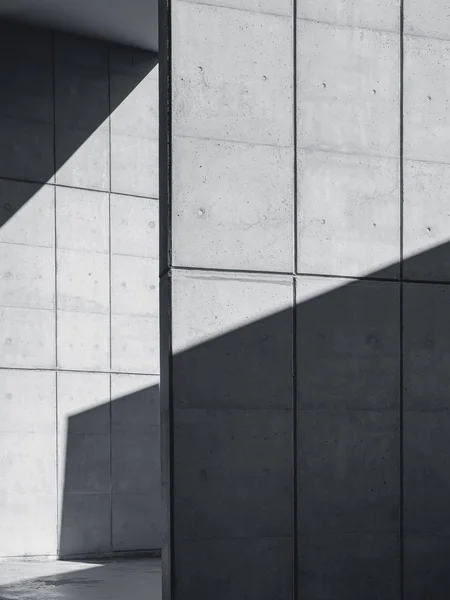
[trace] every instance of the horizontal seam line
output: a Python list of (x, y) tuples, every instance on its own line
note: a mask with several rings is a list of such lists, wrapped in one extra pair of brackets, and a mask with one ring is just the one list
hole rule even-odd
[(83, 374), (83, 373), (90, 374), (115, 375), (124, 375), (143, 376), (160, 377), (160, 373), (136, 372), (125, 371), (99, 370), (71, 369), (56, 367), (30, 367), (8, 366), (4, 366), (0, 366), (0, 370), (15, 370), (19, 371), (42, 372), (48, 372), (52, 373), (57, 372), (63, 372)]
[[(56, 182), (35, 180), (31, 179), (23, 179), (12, 177), (0, 176), (0, 181), (7, 181), (31, 185), (37, 185), (41, 187), (47, 186), (65, 189), (69, 189), (79, 191), (87, 191), (102, 194), (109, 194), (113, 196), (121, 196), (152, 200), (159, 202), (159, 197), (149, 196), (124, 192), (110, 191), (107, 189), (100, 189), (78, 186), (73, 186)], [(55, 173), (53, 173), (48, 177), (54, 177)]]
[(208, 141), (215, 142), (219, 142), (233, 144), (239, 144), (251, 146), (260, 146), (272, 148), (287, 149), (293, 149), (293, 143), (286, 145), (272, 144), (268, 143), (256, 142), (244, 140), (239, 140), (222, 138), (218, 138), (207, 136), (186, 135), (180, 134), (176, 134), (173, 138), (184, 139), (190, 139)]
[[(340, 22), (326, 21), (328, 20), (317, 19), (306, 17), (297, 16), (297, 22), (301, 21), (332, 26), (347, 29), (368, 31), (376, 33), (380, 33), (391, 34), (397, 36), (399, 35), (399, 29), (389, 29), (372, 27), (361, 25), (352, 24)], [(400, 28), (400, 22), (399, 25)]]
[(383, 160), (389, 160), (400, 161), (400, 153), (398, 156), (390, 155), (384, 155), (376, 153), (358, 152), (349, 152), (341, 150), (329, 149), (324, 148), (298, 145), (298, 153), (300, 156), (302, 152), (307, 153), (313, 153), (315, 152), (324, 154), (348, 156), (353, 157), (371, 158), (375, 158)]
[(259, 14), (263, 15), (279, 17), (287, 19), (292, 19), (292, 10), (289, 14), (284, 14), (246, 9), (219, 4), (215, 4), (204, 2), (191, 2), (188, 0), (179, 0), (179, 2), (190, 5), (203, 6), (207, 6), (211, 8), (231, 10), (239, 12), (254, 14)]

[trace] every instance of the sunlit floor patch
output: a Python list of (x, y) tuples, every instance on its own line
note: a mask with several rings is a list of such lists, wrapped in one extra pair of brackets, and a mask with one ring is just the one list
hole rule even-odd
[(135, 600), (161, 600), (161, 574), (160, 561), (153, 559), (140, 559), (138, 560), (128, 560), (106, 561), (101, 563), (56, 561), (52, 562), (2, 562), (0, 570), (0, 600), (121, 600), (125, 597), (131, 597)]

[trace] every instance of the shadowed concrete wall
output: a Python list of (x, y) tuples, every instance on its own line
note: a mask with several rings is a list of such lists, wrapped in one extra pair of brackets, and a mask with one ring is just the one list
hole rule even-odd
[[(1, 22), (0, 29), (0, 525), (0, 556), (78, 554), (159, 548), (159, 442), (157, 384), (159, 369), (158, 310), (158, 91), (156, 55), (90, 40)], [(153, 385), (153, 395), (144, 392)]]
[(185, 600), (195, 597), (301, 600), (446, 600), (450, 586), (447, 561), (450, 552), (448, 382), (449, 365), (447, 299), (450, 227), (447, 203), (449, 177), (448, 92), (450, 69), (447, 59), (450, 18), (443, 2), (397, 1), (366, 2), (297, 0), (294, 13), (290, 2), (239, 0), (198, 1), (170, 0), (161, 13), (161, 172), (168, 175), (161, 182), (163, 491), (165, 496), (164, 591), (166, 599)]

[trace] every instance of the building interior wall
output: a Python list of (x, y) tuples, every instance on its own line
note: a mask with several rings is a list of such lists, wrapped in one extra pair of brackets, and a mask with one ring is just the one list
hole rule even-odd
[(159, 357), (158, 290), (158, 82), (156, 54), (126, 47), (2, 21), (0, 30), (0, 556), (59, 556), (154, 550), (160, 547)]

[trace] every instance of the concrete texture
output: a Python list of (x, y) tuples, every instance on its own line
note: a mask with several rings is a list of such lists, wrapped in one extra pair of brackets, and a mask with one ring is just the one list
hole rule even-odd
[(161, 181), (162, 283), (162, 415), (164, 522), (164, 599), (183, 600), (195, 597), (301, 600), (401, 600), (447, 599), (450, 582), (447, 565), (450, 545), (448, 498), (448, 345), (447, 288), (450, 256), (446, 197), (448, 174), (448, 11), (442, 2), (376, 2), (341, 0), (297, 2), (295, 24), (286, 5), (246, 0), (209, 2), (174, 0), (161, 13), (161, 170), (168, 178)]
[(404, 146), (405, 158), (447, 164), (448, 156), (450, 121), (448, 114), (449, 100), (446, 92), (448, 73), (450, 66), (449, 52), (450, 48), (450, 41), (443, 39), (432, 39), (405, 35), (405, 47), (404, 84), (405, 88), (404, 105), (404, 119), (405, 125)]
[(399, 31), (400, 21), (400, 0), (378, 0), (375, 4), (370, 0), (301, 0), (297, 5), (297, 16), (302, 19), (349, 26), (350, 27), (358, 27), (369, 29), (391, 31)]
[(398, 278), (398, 261), (400, 256), (399, 159), (375, 158), (367, 156), (339, 154), (314, 150), (299, 151), (297, 164), (298, 176), (298, 270), (303, 273), (338, 275), (354, 277), (366, 276), (385, 267), (383, 276), (387, 278)]
[[(268, 270), (288, 272), (292, 270), (293, 209), (291, 201), (293, 192), (292, 149), (265, 145), (241, 144), (212, 140), (181, 138), (176, 142), (178, 162), (174, 175), (175, 212), (173, 223), (173, 237), (178, 240), (174, 247), (174, 262), (180, 266), (197, 265), (201, 267), (243, 268), (247, 270)], [(228, 176), (234, 169), (237, 163), (243, 167), (233, 178)], [(192, 236), (177, 234), (184, 231), (192, 231)], [(201, 245), (194, 243), (199, 237), (202, 241)]]
[[(291, 119), (293, 90), (292, 85), (292, 33), (291, 20), (286, 17), (267, 14), (262, 12), (240, 11), (190, 2), (175, 1), (172, 24), (172, 38), (175, 48), (182, 43), (185, 49), (173, 63), (172, 81), (175, 95), (184, 100), (172, 106), (175, 136), (185, 136), (251, 143), (270, 144), (284, 147), (292, 145)], [(196, 40), (195, 44), (184, 44), (189, 36)], [(234, 41), (230, 46), (230, 35)]]
[(399, 34), (297, 19), (297, 106), (298, 148), (318, 150), (399, 158), (400, 92), (400, 39)]
[(158, 362), (158, 252), (157, 147), (139, 163), (135, 154), (119, 155), (114, 150), (127, 139), (157, 139), (158, 87), (155, 55), (98, 41), (1, 22), (0, 27), (0, 81), (3, 90), (0, 105), (0, 556), (46, 556), (154, 550), (161, 547), (160, 500)]
[(0, 576), (0, 594), (4, 600), (25, 600), (31, 598), (38, 600), (119, 600), (130, 594), (137, 600), (161, 600), (161, 569), (159, 560), (141, 559), (139, 560), (122, 560), (94, 562), (73, 562), (65, 561), (35, 562), (31, 561), (23, 562), (6, 561), (1, 563)]

